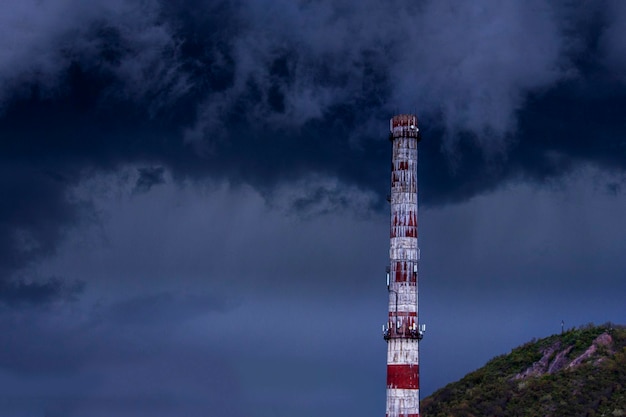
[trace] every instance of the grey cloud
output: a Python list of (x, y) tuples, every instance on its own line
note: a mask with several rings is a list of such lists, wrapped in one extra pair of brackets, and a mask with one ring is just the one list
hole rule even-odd
[(457, 3), (443, 2), (427, 2), (413, 25), (406, 25), (409, 37), (407, 49), (399, 48), (398, 65), (393, 66), (394, 78), (398, 79), (393, 100), (406, 106), (416, 101), (422, 113), (433, 116), (441, 113), (449, 146), (454, 146), (460, 132), (469, 131), (486, 151), (506, 151), (506, 136), (510, 136), (516, 127), (516, 113), (524, 104), (527, 94), (547, 87), (564, 78), (570, 65), (565, 56), (567, 39), (555, 15), (554, 6), (542, 1), (520, 2), (505, 1), (494, 5), (488, 2)]
[(626, 3), (619, 1), (611, 1), (607, 3), (606, 17), (608, 24), (606, 29), (601, 36), (601, 53), (605, 54), (607, 66), (622, 82), (626, 82), (626, 52), (626, 43), (623, 41), (626, 36)]
[[(101, 217), (106, 240), (86, 229), (74, 232), (58, 250), (57, 256), (40, 265), (43, 270), (90, 278), (76, 310), (30, 319), (27, 333), (10, 328), (16, 316), (0, 315), (9, 343), (0, 356), (3, 365), (20, 376), (43, 368), (57, 388), (26, 386), (40, 404), (65, 415), (143, 415), (205, 415), (207, 409), (231, 415), (289, 415), (303, 409), (315, 414), (344, 415), (356, 409), (362, 414), (384, 404), (385, 345), (378, 326), (386, 316), (384, 266), (388, 260), (388, 218), (376, 212), (354, 217), (356, 209), (322, 210), (336, 205), (333, 194), (342, 190), (352, 205), (362, 206), (372, 195), (326, 179), (315, 178), (277, 188), (270, 207), (255, 188), (222, 183), (186, 184), (182, 187), (169, 181), (145, 194), (133, 194), (133, 175), (117, 190), (114, 173), (108, 178), (95, 178), (81, 185), (81, 192), (91, 192)], [(572, 178), (560, 193), (523, 185), (454, 205), (421, 210), (420, 314), (428, 326), (421, 352), (422, 388), (425, 395), (496, 355), (541, 334), (548, 334), (564, 319), (571, 324), (623, 316), (623, 240), (615, 219), (620, 219), (624, 198), (594, 187), (593, 172), (580, 178)], [(303, 218), (288, 208), (302, 199), (310, 188), (328, 190), (315, 196), (312, 216)], [(12, 385), (7, 396), (23, 398), (20, 388)], [(49, 349), (31, 343), (37, 339), (54, 341)], [(594, 251), (586, 255), (581, 239)], [(460, 338), (466, 348), (459, 351)]]
[[(190, 319), (201, 320), (198, 329), (192, 329), (202, 336), (193, 343), (187, 341), (189, 328), (180, 331), (185, 324), (179, 321), (160, 321), (163, 315), (136, 321), (137, 315), (124, 325), (116, 315), (103, 315), (102, 310), (114, 312), (121, 304), (108, 300), (92, 305), (56, 306), (48, 310), (0, 311), (0, 329), (3, 335), (0, 362), (3, 371), (0, 375), (0, 384), (5, 388), (3, 396), (11, 399), (0, 406), (3, 413), (59, 414), (64, 416), (99, 415), (141, 416), (145, 415), (170, 416), (182, 414), (192, 416), (206, 415), (207, 410), (230, 415), (240, 415), (240, 404), (231, 402), (231, 396), (239, 391), (237, 370), (215, 341), (219, 339), (219, 334), (208, 340), (201, 334), (207, 331), (202, 324), (216, 320), (202, 314), (206, 311), (205, 306), (185, 315), (185, 305), (164, 302), (163, 308), (171, 308)], [(162, 300), (177, 299), (179, 294), (161, 295), (155, 297)]]
[(85, 284), (81, 282), (68, 283), (58, 278), (51, 278), (44, 281), (27, 282), (22, 280), (0, 281), (0, 303), (13, 308), (40, 306), (44, 306), (61, 301), (70, 301), (82, 293)]
[(157, 2), (124, 1), (120, 0), (91, 2), (87, 5), (79, 1), (60, 2), (27, 0), (16, 2), (5, 2), (0, 8), (0, 26), (3, 31), (0, 60), (0, 78), (3, 82), (0, 98), (4, 103), (12, 93), (34, 83), (48, 96), (63, 94), (63, 74), (73, 65), (96, 66), (95, 71), (110, 71), (121, 83), (121, 88), (108, 93), (133, 98), (149, 96), (156, 106), (161, 99), (175, 97), (186, 90), (185, 81), (177, 67), (176, 56), (176, 44), (168, 27), (159, 21), (159, 8)]
[[(20, 191), (11, 183), (2, 189), (17, 196), (0, 207), (3, 251), (0, 256), (6, 275), (53, 251), (64, 230), (86, 214), (83, 206), (65, 195), (83, 177), (132, 165), (155, 165), (170, 170), (175, 179), (212, 177), (251, 185), (268, 197), (283, 181), (298, 180), (320, 173), (378, 194), (378, 201), (366, 203), (382, 208), (387, 185), (383, 160), (389, 157), (384, 139), (388, 113), (417, 107), (425, 132), (420, 170), (427, 203), (440, 204), (462, 201), (514, 181), (544, 181), (578, 168), (580, 161), (592, 160), (613, 169), (620, 166), (617, 139), (622, 125), (615, 111), (624, 100), (620, 90), (608, 92), (605, 73), (598, 82), (593, 74), (598, 69), (580, 64), (581, 57), (600, 56), (592, 39), (616, 40), (620, 21), (607, 20), (600, 6), (591, 9), (592, 21), (581, 20), (587, 9), (565, 4), (549, 5), (539, 2), (456, 5), (445, 2), (407, 3), (399, 0), (385, 5), (370, 1), (355, 6), (350, 2), (193, 2), (189, 4), (123, 1), (86, 4), (74, 1), (65, 3), (26, 2), (3, 16), (18, 48), (7, 48), (0, 74), (6, 81), (5, 110), (0, 119), (5, 171), (20, 170)], [(334, 207), (343, 205), (326, 189), (294, 202), (293, 208), (323, 212), (334, 197)], [(587, 144), (574, 127), (581, 111), (589, 125), (605, 133), (582, 153)], [(159, 175), (140, 175), (137, 191), (150, 188)], [(51, 213), (42, 217), (35, 208), (39, 197)], [(588, 110), (589, 91), (593, 91), (594, 107)], [(20, 84), (23, 95), (10, 93)], [(9, 213), (20, 213), (11, 222)]]
[(65, 229), (71, 223), (79, 222), (86, 207), (79, 201), (69, 201), (64, 192), (70, 181), (62, 176), (32, 168), (15, 162), (9, 162), (2, 165), (0, 181), (3, 197), (0, 207), (0, 280), (7, 280), (12, 272), (27, 265), (31, 259), (52, 254), (57, 241), (62, 238)]
[[(624, 170), (623, 84), (619, 79), (620, 24), (603, 6), (526, 2), (454, 4), (450, 2), (245, 1), (14, 2), (16, 22), (0, 15), (3, 47), (12, 39), (22, 47), (0, 51), (3, 111), (0, 115), (0, 287), (24, 300), (26, 308), (1, 308), (0, 382), (16, 410), (2, 409), (5, 414), (112, 415), (292, 415), (305, 409), (313, 415), (365, 414), (384, 403), (384, 343), (379, 332), (386, 313), (384, 267), (388, 260), (388, 218), (385, 198), (389, 184), (388, 114), (416, 110), (422, 121), (424, 140), (420, 145), (421, 313), (429, 328), (423, 347), (423, 389), (425, 394), (489, 358), (550, 329), (553, 323), (601, 322), (624, 315), (622, 226)], [(567, 177), (597, 168), (600, 195)], [(459, 339), (466, 347), (462, 358), (449, 366), (446, 357), (459, 357)], [(85, 281), (81, 291), (68, 291), (77, 280)], [(552, 184), (570, 191), (555, 195)]]
[(450, 142), (460, 131), (470, 131), (485, 149), (504, 151), (503, 136), (510, 135), (516, 125), (516, 112), (523, 106), (527, 94), (546, 88), (568, 76), (571, 65), (567, 55), (568, 35), (553, 6), (541, 1), (519, 3), (505, 2), (494, 6), (483, 1), (460, 5), (447, 2), (425, 2), (411, 6), (399, 1), (384, 5), (374, 2), (361, 3), (356, 7), (348, 2), (320, 2), (310, 3), (276, 2), (247, 2), (238, 12), (246, 24), (232, 42), (236, 66), (233, 86), (209, 99), (200, 118), (207, 131), (216, 130), (226, 114), (248, 94), (256, 98), (242, 116), (255, 122), (299, 126), (308, 121), (322, 118), (337, 105), (367, 103), (359, 106), (363, 120), (370, 117), (369, 110), (380, 112), (380, 107), (391, 113), (395, 109), (416, 109), (429, 120), (440, 118)]
[(164, 175), (165, 171), (164, 167), (147, 167), (143, 168), (138, 168), (139, 177), (138, 178), (135, 185), (134, 191), (139, 193), (151, 191), (150, 190), (153, 186), (165, 183)]
[[(237, 293), (268, 292), (294, 293), (304, 287), (311, 291), (322, 292), (335, 286), (351, 288), (353, 282), (359, 274), (351, 271), (352, 265), (357, 264), (361, 273), (374, 266), (374, 256), (363, 262), (361, 258), (367, 249), (368, 236), (374, 234), (385, 237), (384, 221), (377, 227), (368, 223), (371, 218), (379, 217), (370, 204), (376, 198), (371, 192), (348, 186), (334, 179), (315, 177), (287, 183), (273, 191), (269, 201), (259, 192), (250, 186), (231, 186), (226, 183), (180, 184), (169, 182), (147, 193), (135, 194), (131, 180), (121, 191), (107, 190), (95, 192), (103, 184), (113, 184), (113, 174), (85, 182), (77, 193), (89, 192), (100, 215), (98, 227), (82, 228), (80, 234), (70, 233), (52, 262), (45, 262), (46, 270), (67, 273), (73, 271), (68, 278), (88, 276), (87, 293), (126, 290), (130, 282), (137, 291), (145, 291), (143, 284), (146, 276), (151, 278), (144, 283), (155, 291), (162, 286), (172, 291), (176, 288), (199, 288), (210, 283), (210, 294), (221, 293), (227, 306), (237, 302)], [(324, 256), (326, 266), (334, 264), (336, 271), (330, 275), (321, 272), (324, 268), (316, 260)], [(178, 299), (161, 300), (166, 303), (195, 305), (192, 297), (189, 301)], [(150, 297), (147, 305), (157, 307), (160, 302)], [(385, 249), (382, 241), (380, 262), (384, 262)], [(320, 190), (317, 195), (309, 196), (312, 189)], [(325, 228), (326, 224), (336, 225), (331, 231)], [(300, 211), (293, 210), (303, 204), (307, 206)], [(105, 238), (101, 234), (101, 228), (108, 230)], [(358, 243), (351, 243), (355, 236), (359, 236)], [(154, 314), (160, 314), (164, 310), (157, 309)], [(103, 265), (95, 269), (94, 264)]]
[(215, 295), (187, 294), (180, 294), (161, 291), (153, 294), (147, 293), (136, 297), (114, 302), (103, 311), (98, 311), (97, 320), (121, 326), (135, 326), (170, 323), (182, 324), (186, 319), (207, 313), (226, 310), (226, 304)]
[[(581, 35), (572, 29), (576, 14), (583, 8), (540, 1), (491, 3), (482, 2), (460, 5), (447, 2), (422, 2), (412, 6), (398, 0), (384, 6), (376, 2), (361, 3), (357, 8), (350, 1), (294, 3), (290, 2), (194, 3), (198, 17), (177, 13), (175, 6), (153, 2), (117, 2), (87, 6), (73, 2), (59, 6), (45, 1), (40, 9), (29, 3), (19, 7), (16, 19), (6, 21), (16, 43), (24, 53), (6, 56), (5, 62), (24, 63), (7, 67), (0, 75), (12, 80), (24, 68), (35, 77), (55, 79), (72, 62), (112, 73), (119, 83), (105, 93), (145, 100), (152, 109), (187, 98), (196, 97), (202, 104), (194, 110), (197, 120), (185, 126), (186, 139), (200, 149), (211, 149), (210, 142), (233, 123), (298, 129), (310, 121), (322, 119), (342, 106), (356, 106), (364, 120), (382, 111), (390, 113), (398, 109), (416, 110), (431, 123), (440, 124), (444, 130), (447, 148), (452, 150), (460, 132), (466, 132), (486, 150), (504, 152), (517, 124), (517, 114), (530, 94), (541, 91), (573, 76), (576, 72), (571, 59), (572, 46)], [(604, 36), (609, 61), (619, 60), (619, 19), (613, 19)], [(194, 29), (193, 19), (205, 20), (213, 32)], [(18, 24), (20, 19), (34, 22), (34, 28)], [(47, 50), (48, 57), (32, 51)], [(207, 45), (197, 46), (199, 36)], [(610, 4), (619, 12), (618, 2)], [(213, 22), (212, 12), (221, 22)]]

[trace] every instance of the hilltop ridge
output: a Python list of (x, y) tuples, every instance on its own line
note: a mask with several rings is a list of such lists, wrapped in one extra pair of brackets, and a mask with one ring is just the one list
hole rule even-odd
[(522, 416), (542, 416), (549, 417), (572, 416), (626, 416), (626, 327), (608, 323), (600, 326), (588, 325), (538, 340), (534, 340), (514, 349), (510, 353), (493, 358), (483, 367), (467, 375), (459, 381), (449, 384), (423, 400), (421, 409), (423, 417)]

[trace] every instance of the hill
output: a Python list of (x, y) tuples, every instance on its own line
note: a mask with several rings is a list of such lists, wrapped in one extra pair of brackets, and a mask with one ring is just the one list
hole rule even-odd
[(491, 360), (482, 368), (470, 373), (460, 380), (444, 387), (423, 400), (421, 404), (421, 415), (425, 417), (540, 416), (544, 417), (581, 416), (626, 416), (626, 327), (608, 324), (600, 326), (589, 325), (539, 340), (534, 340)]

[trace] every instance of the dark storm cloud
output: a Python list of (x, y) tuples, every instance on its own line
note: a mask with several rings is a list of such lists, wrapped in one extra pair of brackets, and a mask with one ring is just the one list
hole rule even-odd
[[(84, 228), (70, 236), (48, 271), (58, 273), (72, 270), (72, 277), (92, 276), (94, 291), (108, 292), (119, 289), (128, 297), (128, 285), (140, 284), (137, 289), (199, 285), (208, 285), (212, 293), (223, 293), (224, 301), (236, 299), (238, 293), (265, 292), (298, 293), (305, 286), (310, 293), (322, 293), (332, 288), (349, 288), (352, 292), (370, 287), (365, 282), (357, 289), (352, 289), (353, 281), (345, 279), (353, 273), (355, 263), (363, 274), (371, 265), (360, 260), (372, 244), (373, 235), (381, 238), (379, 263), (384, 263), (385, 220), (381, 215), (373, 214), (368, 208), (376, 198), (374, 194), (327, 179), (310, 180), (282, 186), (273, 192), (270, 205), (259, 192), (250, 187), (210, 186), (206, 188), (185, 186), (180, 188), (170, 181), (148, 193), (138, 194), (131, 192), (135, 182), (130, 178), (121, 198), (112, 197), (110, 192), (102, 192), (94, 203), (103, 212), (116, 215), (102, 215), (102, 226), (107, 232), (104, 248), (100, 228)], [(162, 300), (164, 306), (170, 301), (178, 310), (182, 304), (196, 305), (193, 299), (176, 303), (171, 300)], [(84, 188), (92, 193), (101, 186), (86, 183)], [(381, 220), (377, 226), (369, 223), (373, 217)], [(314, 201), (309, 197), (312, 189), (317, 190)], [(377, 258), (372, 255), (367, 255), (370, 262)], [(202, 299), (202, 303), (212, 304), (209, 299)], [(293, 212), (293, 206), (298, 206), (300, 211)], [(158, 317), (164, 309), (153, 313)], [(93, 264), (102, 265), (94, 270)], [(323, 271), (331, 267), (332, 273)]]
[[(145, 194), (131, 194), (135, 181), (130, 174), (123, 198), (113, 199), (108, 191), (94, 205), (112, 214), (104, 222), (108, 240), (94, 244), (84, 229), (75, 233), (45, 270), (73, 272), (73, 276), (91, 276), (83, 301), (93, 296), (102, 305), (85, 328), (103, 329), (96, 340), (101, 349), (87, 363), (96, 363), (71, 379), (87, 378), (94, 373), (105, 380), (101, 388), (73, 390), (73, 395), (83, 398), (84, 410), (94, 410), (103, 391), (116, 403), (126, 397), (128, 409), (150, 408), (142, 400), (160, 389), (170, 398), (177, 397), (181, 386), (196, 393), (206, 386), (213, 392), (220, 392), (208, 374), (235, 379), (242, 387), (241, 404), (252, 415), (288, 415), (300, 409), (341, 416), (357, 407), (370, 414), (384, 403), (384, 345), (378, 325), (386, 316), (384, 266), (387, 261), (388, 215), (369, 212), (370, 218), (355, 217), (359, 207), (365, 207), (372, 193), (342, 191), (350, 205), (343, 208), (333, 196), (340, 187), (329, 180), (284, 185), (273, 196), (274, 207), (268, 207), (257, 190), (247, 187), (178, 186), (170, 181)], [(423, 208), (420, 215), (423, 261), (420, 268), (421, 315), (429, 330), (423, 344), (422, 385), (424, 396), (514, 346), (557, 328), (563, 317), (569, 323), (601, 322), (623, 315), (623, 222), (624, 198), (597, 191), (585, 176), (561, 194), (522, 184), (456, 205)], [(190, 354), (222, 358), (237, 369), (223, 375), (208, 364), (197, 369), (170, 366)], [(320, 189), (319, 202), (302, 208), (310, 217), (285, 210), (309, 195), (311, 189)], [(125, 385), (115, 389), (119, 374), (132, 379), (132, 401)], [(187, 405), (173, 402), (161, 411), (172, 416)], [(196, 386), (197, 377), (206, 372), (208, 381)], [(95, 184), (84, 184), (85, 191), (102, 188)], [(154, 382), (153, 374), (169, 375)], [(460, 338), (468, 349), (458, 350)], [(179, 343), (170, 350), (167, 340)], [(284, 409), (282, 397), (291, 396)], [(101, 183), (114, 182), (113, 174)], [(189, 415), (203, 415), (199, 409)]]
[[(420, 175), (426, 205), (462, 201), (511, 181), (526, 180), (544, 182), (586, 163), (623, 171), (623, 119), (619, 110), (626, 103), (626, 87), (617, 72), (622, 67), (623, 6), (618, 2), (595, 5), (546, 4), (540, 1), (456, 4), (444, 2), (392, 3), (336, 1), (296, 2), (287, 1), (191, 2), (121, 1), (109, 2), (17, 2), (3, 5), (3, 52), (0, 58), (2, 113), (0, 117), (1, 159), (6, 178), (1, 191), (6, 196), (0, 214), (2, 255), (0, 266), (5, 277), (40, 257), (51, 254), (64, 232), (86, 213), (86, 204), (71, 200), (67, 191), (92, 174), (114, 171), (128, 164), (162, 167), (163, 171), (143, 171), (137, 183), (138, 192), (160, 182), (166, 169), (176, 178), (212, 176), (251, 184), (270, 195), (276, 185), (318, 172), (378, 193), (381, 205), (387, 192), (386, 165), (379, 162), (389, 158), (385, 130), (388, 116), (398, 110), (418, 110), (424, 131)], [(322, 189), (295, 202), (295, 209), (309, 209), (330, 196)]]
[(623, 2), (614, 0), (607, 3), (606, 17), (609, 23), (607, 29), (600, 34), (599, 44), (600, 52), (606, 59), (606, 67), (622, 82), (626, 81), (626, 45), (623, 41), (623, 37), (626, 32), (626, 6)]
[[(79, 2), (25, 2), (2, 3), (2, 52), (0, 59), (0, 100), (2, 104), (0, 158), (3, 174), (1, 191), (0, 224), (2, 231), (0, 246), (0, 270), (4, 281), (14, 271), (29, 264), (31, 260), (53, 253), (57, 241), (87, 213), (85, 203), (71, 200), (68, 190), (94, 169), (114, 166), (128, 151), (120, 149), (112, 133), (117, 126), (104, 126), (107, 120), (119, 119), (121, 112), (112, 118), (110, 105), (122, 103), (129, 98), (150, 100), (147, 112), (160, 105), (162, 99), (169, 101), (184, 89), (184, 82), (171, 63), (175, 48), (165, 30), (155, 19), (156, 8), (148, 3), (120, 2), (94, 2), (87, 6)], [(17, 283), (18, 287), (40, 285)], [(134, 124), (132, 116), (125, 121)], [(114, 111), (124, 111), (121, 106)]]
[[(72, 416), (91, 415), (148, 416), (169, 416), (181, 413), (191, 416), (206, 415), (207, 411), (239, 416), (240, 404), (231, 399), (240, 392), (235, 365), (218, 342), (225, 333), (206, 332), (205, 321), (216, 315), (218, 322), (228, 323), (220, 312), (214, 310), (215, 303), (208, 297), (175, 293), (159, 293), (116, 303), (100, 303), (87, 307), (80, 305), (57, 305), (45, 310), (14, 310), (0, 314), (0, 329), (3, 335), (0, 353), (0, 384), (4, 390), (3, 413), (12, 415), (37, 414)], [(175, 320), (159, 321), (171, 307), (176, 309)], [(191, 344), (186, 341), (191, 331), (200, 334)], [(119, 311), (129, 312), (128, 323), (122, 320)], [(200, 317), (199, 324), (193, 323)]]
[(156, 2), (122, 1), (95, 1), (87, 5), (77, 1), (59, 2), (25, 0), (21, 2), (11, 2), (2, 4), (3, 52), (0, 61), (0, 77), (3, 81), (2, 96), (3, 101), (21, 92), (28, 94), (23, 88), (32, 82), (51, 96), (63, 95), (64, 74), (75, 64), (94, 72), (106, 73), (121, 82), (117, 89), (109, 94), (139, 97), (146, 95), (158, 103), (158, 99), (166, 93), (184, 90), (183, 80), (178, 79), (174, 57), (176, 47), (167, 27), (158, 20), (158, 8)]
[(60, 278), (38, 280), (37, 277), (20, 275), (13, 276), (13, 272), (29, 264), (32, 260), (54, 254), (58, 242), (65, 236), (66, 228), (69, 224), (78, 224), (84, 220), (87, 211), (87, 205), (80, 201), (73, 201), (67, 198), (66, 188), (71, 182), (62, 175), (39, 168), (4, 160), (1, 169), (4, 173), (0, 179), (2, 198), (0, 205), (0, 303), (14, 307), (28, 305), (47, 304), (59, 300), (70, 300), (80, 293), (81, 285), (74, 283), (66, 283)]
[(32, 306), (45, 305), (58, 300), (69, 300), (79, 295), (82, 291), (83, 287), (83, 283), (77, 283), (69, 284), (58, 278), (52, 278), (43, 282), (30, 282), (18, 281), (14, 282), (0, 281), (0, 303), (12, 307)]
[[(474, 367), (494, 352), (522, 342), (550, 326), (542, 314), (579, 322), (622, 314), (623, 239), (616, 224), (623, 210), (626, 89), (624, 75), (625, 9), (622, 2), (593, 3), (400, 1), (288, 1), (24, 0), (0, 4), (0, 332), (0, 382), (6, 399), (1, 410), (7, 415), (94, 416), (246, 415), (254, 416), (366, 414), (384, 401), (384, 360), (384, 345), (376, 325), (385, 316), (385, 277), (389, 164), (388, 117), (396, 112), (417, 111), (425, 137), (420, 146), (420, 197), (427, 207), (422, 213), (424, 315), (433, 329), (424, 345), (424, 393), (467, 371), (467, 356), (448, 366), (462, 339)], [(571, 185), (584, 204), (559, 204), (519, 183), (551, 184), (590, 166), (599, 172), (601, 196)], [(580, 305), (604, 306), (586, 313)], [(554, 295), (561, 287), (569, 295), (561, 299)], [(515, 330), (497, 333), (494, 326)]]
[(136, 182), (134, 191), (139, 193), (144, 192), (148, 192), (153, 186), (165, 183), (164, 175), (165, 171), (164, 167), (149, 167), (145, 168), (138, 168), (139, 176)]
[(121, 326), (133, 326), (139, 324), (164, 323), (174, 323), (181, 322), (190, 317), (209, 312), (224, 311), (226, 306), (214, 296), (191, 294), (184, 295), (165, 292), (145, 295), (124, 300), (111, 305), (106, 311), (98, 315), (99, 320), (103, 319), (108, 323)]
[(61, 237), (62, 233), (58, 225), (71, 220), (76, 216), (75, 207), (64, 199), (65, 184), (40, 171), (26, 168), (3, 161), (3, 174), (0, 178), (3, 198), (0, 207), (0, 227), (2, 231), (0, 235), (0, 270), (4, 276), (7, 270), (23, 265), (30, 257), (50, 254), (53, 250), (55, 242)]

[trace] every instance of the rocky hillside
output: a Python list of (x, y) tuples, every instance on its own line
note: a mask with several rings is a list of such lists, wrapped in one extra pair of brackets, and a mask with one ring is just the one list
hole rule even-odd
[(626, 416), (626, 327), (606, 324), (601, 326), (590, 325), (538, 340), (534, 340), (488, 362), (484, 367), (469, 374), (459, 381), (448, 385), (421, 402), (422, 417), (521, 416), (561, 417), (566, 416)]

